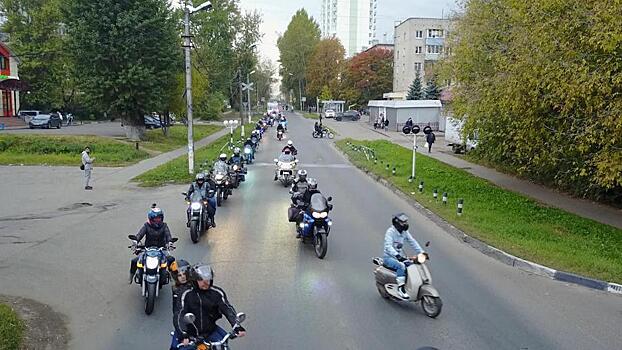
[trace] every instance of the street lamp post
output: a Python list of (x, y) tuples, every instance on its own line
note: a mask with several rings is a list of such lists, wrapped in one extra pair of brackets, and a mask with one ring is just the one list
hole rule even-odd
[(210, 1), (204, 3), (195, 8), (186, 1), (184, 9), (184, 36), (183, 34), (184, 42), (185, 59), (186, 91), (185, 90), (186, 97), (187, 111), (188, 133), (188, 164), (189, 174), (194, 174), (194, 153), (193, 130), (192, 88), (191, 71), (191, 56), (190, 15), (202, 10), (210, 11), (212, 9), (212, 5)]
[(234, 144), (233, 139), (233, 132), (236, 127), (237, 129), (237, 127), (239, 123), (237, 120), (225, 120), (223, 123), (225, 127), (229, 127), (230, 129), (230, 137), (229, 148), (231, 149)]

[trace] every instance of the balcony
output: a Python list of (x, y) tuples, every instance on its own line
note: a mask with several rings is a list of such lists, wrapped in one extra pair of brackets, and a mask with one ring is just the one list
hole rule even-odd
[(426, 45), (439, 46), (444, 46), (444, 38), (426, 38)]
[(440, 59), (442, 55), (443, 54), (437, 53), (426, 53), (425, 56), (425, 60), (428, 61), (436, 61)]

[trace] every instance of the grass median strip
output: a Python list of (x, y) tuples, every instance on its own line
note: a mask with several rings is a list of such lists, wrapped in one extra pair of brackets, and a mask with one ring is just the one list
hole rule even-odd
[(134, 146), (111, 138), (92, 136), (64, 136), (42, 135), (6, 135), (0, 135), (0, 164), (4, 165), (11, 164), (38, 165), (72, 165), (77, 167), (81, 162), (81, 153), (86, 145), (90, 146), (92, 152), (91, 156), (96, 158), (95, 166), (123, 166), (135, 163), (149, 157), (148, 153), (142, 150), (136, 150)]
[(313, 119), (317, 120), (319, 119), (319, 115), (316, 113), (301, 112), (305, 118), (309, 119)]
[[(351, 161), (361, 169), (383, 177), (407, 194), (411, 195), (421, 204), (463, 231), (489, 244), (519, 257), (560, 270), (575, 273), (610, 282), (622, 283), (622, 230), (571, 214), (562, 210), (548, 207), (519, 194), (499, 188), (485, 180), (421, 154), (417, 155), (417, 179), (411, 183), (407, 182), (411, 172), (412, 151), (387, 141), (358, 141), (348, 139), (337, 142), (337, 146), (350, 157)], [(347, 142), (359, 146), (365, 146), (373, 149), (377, 158), (377, 163), (367, 159), (364, 153), (353, 150)], [(464, 199), (464, 211), (462, 217), (456, 214), (456, 203), (459, 198)], [(448, 193), (448, 204), (443, 206), (441, 198), (444, 192)], [(424, 181), (424, 191), (420, 193), (417, 186)], [(438, 200), (434, 199), (432, 193), (435, 188), (438, 192)], [(391, 174), (395, 166), (396, 174)]]
[[(187, 145), (187, 127), (180, 125), (176, 125), (169, 128), (169, 135), (165, 136), (161, 129), (148, 130), (146, 134), (146, 139), (140, 142), (140, 146), (152, 150), (162, 152), (168, 152)], [(222, 129), (222, 125), (197, 125), (195, 124), (193, 128), (193, 137), (195, 140), (199, 140), (208, 136)]]
[(0, 304), (0, 349), (7, 350), (19, 350), (22, 340), (24, 328), (24, 324), (10, 306), (5, 304)]
[[(193, 175), (188, 174), (188, 160), (187, 154), (159, 166), (138, 176), (133, 179), (141, 186), (146, 187), (154, 187), (169, 184), (188, 184), (194, 179)], [(195, 173), (199, 170), (202, 163), (206, 161), (212, 162), (217, 158), (220, 153), (224, 152), (230, 155), (230, 151), (225, 146), (229, 142), (230, 134), (227, 134), (208, 145), (202, 148), (195, 150)], [(240, 127), (234, 133), (234, 140), (240, 140)], [(242, 146), (238, 144), (238, 147), (242, 148)]]

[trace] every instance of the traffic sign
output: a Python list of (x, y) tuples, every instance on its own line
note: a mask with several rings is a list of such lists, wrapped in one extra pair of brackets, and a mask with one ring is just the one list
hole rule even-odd
[(249, 90), (253, 91), (254, 89), (253, 90), (254, 83), (250, 82), (252, 83), (248, 84), (242, 83), (242, 90), (245, 91)]

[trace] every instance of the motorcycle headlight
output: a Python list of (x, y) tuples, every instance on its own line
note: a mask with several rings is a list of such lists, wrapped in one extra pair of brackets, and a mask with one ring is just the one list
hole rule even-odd
[(238, 165), (234, 165), (233, 168), (234, 171), (237, 171), (239, 169)]
[(326, 218), (328, 215), (328, 213), (326, 212), (314, 212), (313, 211), (312, 216), (317, 219), (323, 218)]
[(200, 210), (201, 208), (201, 204), (197, 202), (193, 202), (191, 205), (191, 209), (194, 210)]
[(304, 228), (305, 226), (305, 224), (303, 223), (301, 223), (299, 224), (300, 228)]
[(417, 261), (419, 264), (423, 264), (426, 260), (427, 258), (425, 254), (421, 253), (417, 255)]
[(328, 220), (327, 224), (330, 226), (332, 226), (333, 223), (332, 220)]
[(245, 148), (244, 152), (246, 153), (244, 154), (250, 154), (251, 152), (250, 148)]
[(224, 179), (224, 175), (222, 174), (216, 174), (215, 176), (215, 180), (222, 180)]
[(159, 259), (156, 257), (147, 257), (146, 260), (146, 268), (149, 269), (155, 269), (158, 267), (159, 263)]

